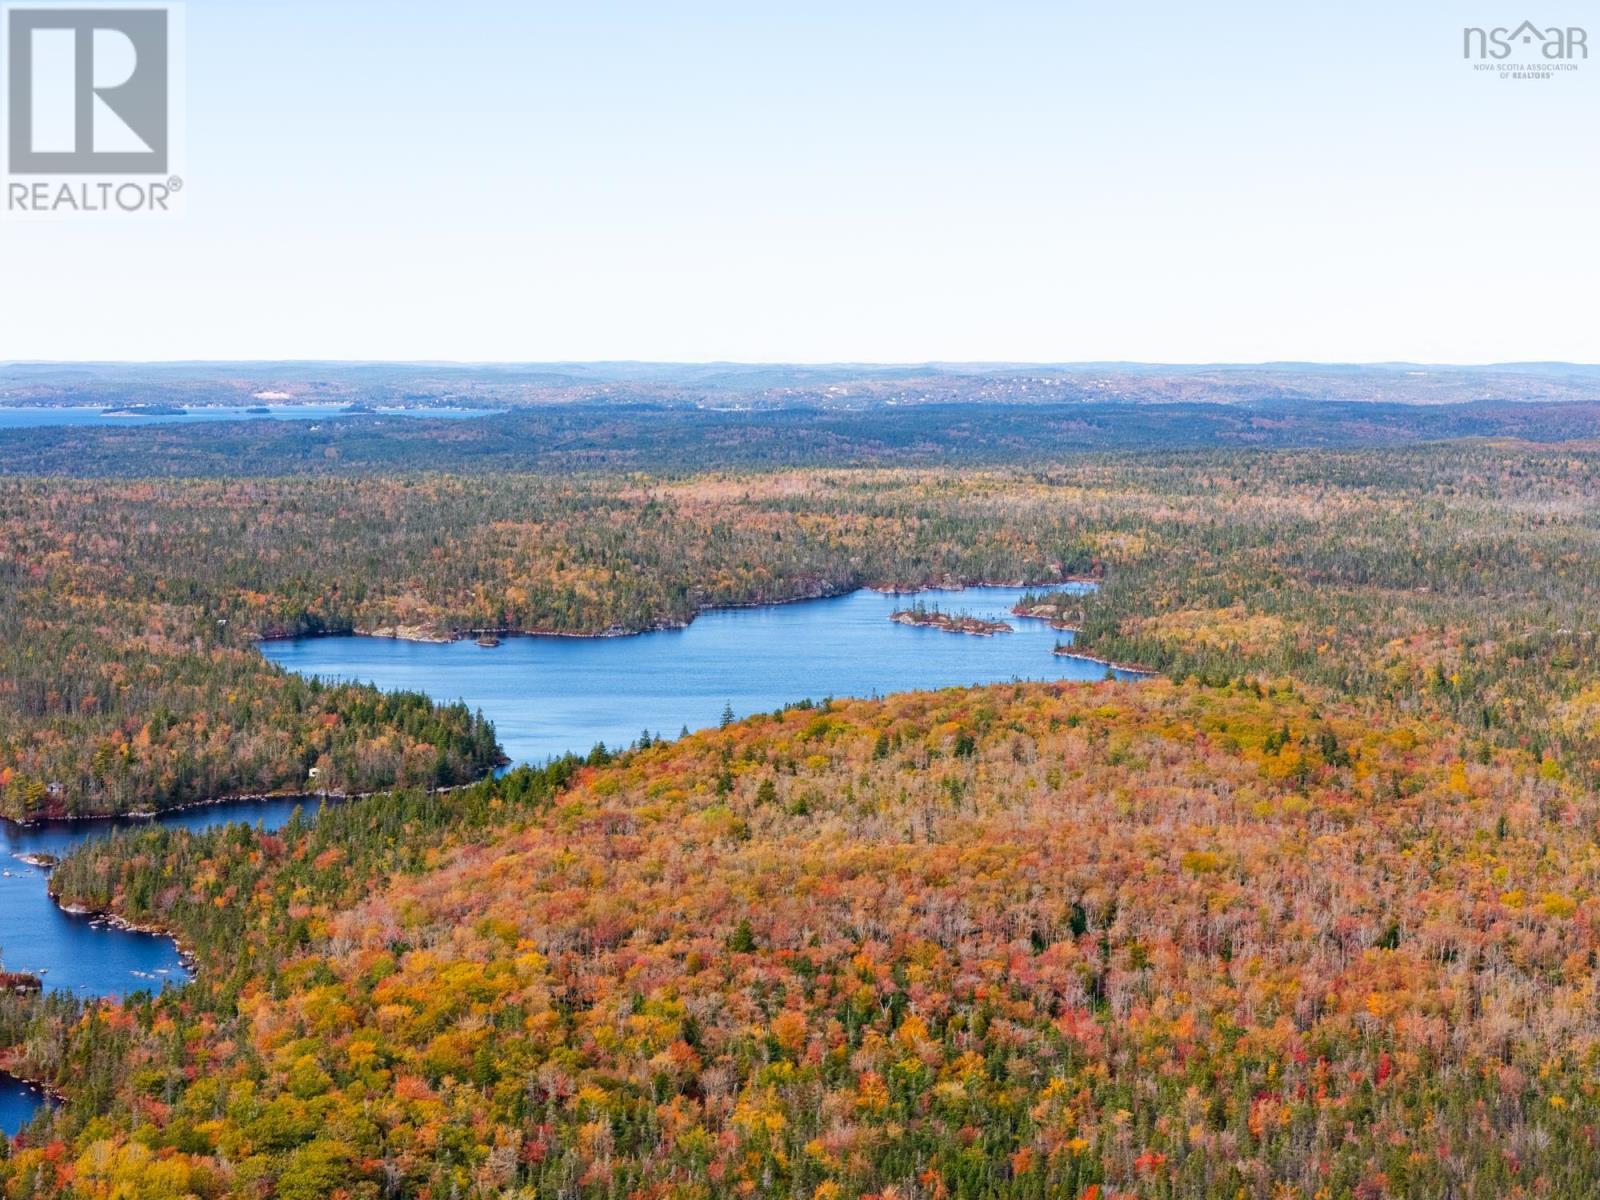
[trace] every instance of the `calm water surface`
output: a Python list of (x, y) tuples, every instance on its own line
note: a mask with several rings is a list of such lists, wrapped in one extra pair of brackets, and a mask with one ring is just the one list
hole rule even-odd
[(30, 1121), (35, 1113), (47, 1100), (37, 1089), (0, 1072), (0, 1134), (14, 1135)]
[(371, 682), (384, 689), (416, 689), (442, 701), (462, 700), (493, 720), (501, 743), (514, 761), (539, 762), (569, 750), (586, 751), (598, 740), (617, 748), (637, 739), (643, 730), (667, 735), (716, 724), (726, 705), (740, 717), (806, 698), (867, 697), (901, 691), (1023, 680), (1103, 679), (1102, 664), (1052, 654), (1057, 643), (1071, 638), (1044, 623), (1009, 615), (1024, 590), (1007, 587), (921, 593), (920, 600), (941, 610), (1009, 620), (1016, 631), (988, 638), (893, 624), (887, 618), (914, 598), (862, 590), (840, 598), (702, 614), (687, 629), (620, 638), (513, 637), (490, 649), (468, 641), (432, 645), (369, 637), (326, 637), (264, 643), (266, 657), (290, 670), (325, 678)]
[[(189, 407), (184, 414), (106, 416), (102, 406), (0, 406), (0, 429), (37, 428), (55, 426), (91, 426), (112, 427), (250, 420), (294, 420), (333, 419), (355, 415), (344, 412), (344, 405), (261, 405), (268, 411), (252, 413), (241, 407)], [(497, 410), (450, 407), (426, 408), (401, 408), (373, 406), (377, 415), (402, 415), (422, 418), (465, 419), (494, 415)]]

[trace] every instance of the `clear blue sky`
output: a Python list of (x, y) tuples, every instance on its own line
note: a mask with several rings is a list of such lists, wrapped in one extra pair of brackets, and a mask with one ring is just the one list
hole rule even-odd
[(1262, 3), (544, 3), (539, 0), (189, 0), (186, 211), (181, 219), (0, 223), (0, 358), (323, 358), (795, 360), (1600, 360), (1593, 288), (1600, 277), (1600, 55), (1570, 77), (1536, 83), (1483, 78), (1460, 59), (1463, 24), (1590, 23), (1600, 53), (1600, 5), (1553, 0), (1273, 5)]

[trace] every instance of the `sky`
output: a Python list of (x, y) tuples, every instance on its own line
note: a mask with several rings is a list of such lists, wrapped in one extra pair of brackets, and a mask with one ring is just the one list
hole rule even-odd
[(1587, 24), (1600, 52), (1600, 4), (1515, 0), (1297, 5), (1231, 2), (733, 3), (546, 3), (541, 0), (190, 0), (186, 7), (186, 127), (182, 214), (0, 221), (0, 360), (327, 359), (773, 361), (1600, 361), (1594, 290), (1600, 272), (1600, 56), (1560, 79), (1505, 81), (1462, 60), (1463, 25)]

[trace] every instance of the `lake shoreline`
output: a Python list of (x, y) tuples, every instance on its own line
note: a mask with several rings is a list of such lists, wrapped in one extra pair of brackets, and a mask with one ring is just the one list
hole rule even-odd
[[(294, 790), (225, 794), (191, 801), (155, 810), (142, 810), (134, 812), (45, 815), (25, 821), (0, 815), (0, 822), (21, 830), (36, 830), (55, 824), (92, 823), (123, 820), (155, 826), (169, 816), (233, 804), (244, 806), (290, 801), (321, 804), (332, 802), (344, 803), (389, 792), (409, 790), (406, 786), (397, 784), (367, 791), (352, 793), (336, 790), (310, 792)], [(493, 776), (496, 770), (513, 764), (503, 753), (502, 760), (473, 779), (429, 790), (435, 794), (445, 794), (480, 782)], [(18, 856), (20, 861), (28, 862), (27, 856)], [(365, 636), (361, 635), (328, 635), (333, 636)]]
[(663, 618), (643, 627), (615, 625), (593, 632), (505, 627), (453, 627), (447, 629), (425, 624), (400, 624), (322, 631), (259, 633), (254, 639), (257, 643), (293, 641), (310, 638), (374, 637), (418, 644), (447, 645), (484, 636), (507, 638), (558, 638), (584, 640), (623, 638), (688, 629), (701, 615), (776, 607), (844, 597), (864, 590), (883, 595), (912, 595), (924, 592), (958, 592), (972, 588), (1041, 588), (1077, 584), (1100, 585), (1102, 581), (1096, 577), (1076, 576), (1037, 582), (977, 580), (968, 582), (946, 579), (934, 585), (864, 584), (838, 589), (820, 587), (804, 594), (777, 599), (765, 599), (699, 606), (687, 619)]
[(1055, 657), (1071, 658), (1103, 665), (1109, 669), (1127, 672), (1138, 676), (1153, 677), (1161, 674), (1157, 670), (1144, 666), (1119, 662), (1084, 652), (1073, 650), (1069, 645), (1052, 651)]
[[(153, 825), (170, 815), (236, 803), (243, 805), (292, 800), (343, 801), (372, 793), (349, 794), (340, 792), (313, 792), (283, 791), (224, 795), (201, 799), (159, 809), (109, 813), (47, 814), (25, 820), (0, 815), (0, 821), (22, 830), (34, 830), (55, 824), (91, 823), (122, 820)], [(19, 860), (26, 862), (28, 858), (19, 856)]]
[[(0, 1079), (8, 1079), (41, 1096), (51, 1105), (64, 1104), (68, 1098), (65, 1092), (55, 1085), (47, 1081), (33, 1078), (19, 1070), (16, 1064), (0, 1057)], [(0, 1137), (6, 1136), (0, 1132)]]
[(188, 974), (188, 979), (162, 982), (174, 982), (178, 987), (190, 982), (198, 975), (199, 965), (196, 953), (184, 944), (181, 938), (173, 931), (161, 926), (135, 923), (110, 908), (100, 908), (63, 902), (56, 892), (47, 889), (50, 898), (63, 913), (102, 923), (120, 931), (161, 938), (170, 941), (176, 949), (180, 964)]
[[(913, 605), (913, 597), (897, 598), (881, 587), (860, 587), (836, 597), (792, 596), (784, 603), (708, 607), (688, 628), (652, 638), (639, 629), (626, 638), (572, 635), (538, 638), (527, 630), (499, 628), (507, 636), (498, 648), (478, 648), (463, 636), (450, 644), (410, 644), (396, 639), (318, 634), (259, 642), (259, 651), (280, 668), (329, 683), (359, 682), (463, 703), (494, 720), (498, 737), (513, 760), (533, 762), (602, 740), (609, 746), (629, 744), (641, 725), (661, 730), (713, 726), (726, 704), (738, 715), (768, 711), (802, 697), (874, 695), (985, 684), (999, 680), (1099, 679), (1099, 665), (1050, 656), (1059, 639), (1041, 620), (1015, 618), (1011, 611), (1028, 589), (989, 581), (960, 591), (923, 592), (923, 605), (1008, 625), (1005, 637), (912, 637), (886, 618)], [(462, 632), (481, 637), (482, 625)]]
[[(152, 813), (81, 815), (21, 822), (8, 818), (0, 818), (6, 824), (22, 830), (42, 828), (51, 824), (81, 823), (86, 824), (131, 819), (151, 828), (158, 827), (164, 818), (178, 814), (236, 804), (243, 807), (290, 801), (316, 802), (317, 808), (329, 803), (345, 803), (403, 789), (387, 788), (361, 793), (289, 791), (220, 796), (191, 802)], [(149, 936), (170, 942), (188, 979), (163, 980), (182, 987), (199, 973), (199, 961), (195, 953), (175, 931), (159, 925), (144, 925), (133, 922), (111, 908), (64, 902), (54, 885), (54, 869), (62, 859), (58, 856), (53, 864), (29, 862), (46, 874), (45, 893), (51, 903), (63, 914), (101, 923), (119, 932)], [(443, 795), (478, 783), (492, 775), (492, 771), (474, 780), (431, 790), (434, 795)], [(40, 856), (24, 853), (14, 856), (24, 863)]]

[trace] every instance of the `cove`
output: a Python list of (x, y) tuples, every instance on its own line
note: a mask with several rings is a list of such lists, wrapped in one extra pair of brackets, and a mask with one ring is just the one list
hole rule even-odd
[[(22, 856), (44, 854), (62, 858), (80, 843), (126, 829), (145, 828), (155, 824), (198, 830), (233, 823), (259, 824), (268, 830), (283, 827), (303, 801), (292, 799), (231, 802), (182, 810), (158, 817), (46, 822), (23, 825), (0, 819), (0, 949), (6, 969), (38, 974), (45, 992), (69, 992), (82, 998), (116, 997), (186, 981), (190, 977), (175, 943), (163, 936), (120, 928), (98, 917), (64, 911), (47, 895), (48, 868), (24, 861)], [(48, 1099), (36, 1088), (0, 1071), (0, 1134), (14, 1135)]]
[[(1011, 613), (1024, 588), (983, 588), (891, 595), (863, 589), (840, 597), (766, 607), (705, 611), (685, 628), (616, 638), (508, 637), (491, 649), (467, 640), (440, 644), (361, 636), (315, 637), (262, 643), (264, 656), (287, 669), (324, 679), (370, 682), (384, 689), (418, 690), (441, 702), (463, 701), (493, 720), (500, 741), (513, 762), (541, 762), (568, 751), (587, 752), (597, 741), (618, 749), (648, 732), (668, 736), (716, 724), (727, 706), (739, 717), (806, 699), (860, 697), (1016, 680), (1101, 680), (1108, 671), (1102, 663), (1052, 653), (1071, 634)], [(946, 612), (1009, 621), (1014, 632), (982, 637), (892, 623), (888, 616), (918, 600)], [(1062, 590), (1089, 590), (1082, 583)]]
[(186, 809), (155, 817), (43, 822), (24, 826), (0, 819), (0, 954), (8, 970), (38, 974), (46, 991), (66, 991), (82, 997), (121, 996), (140, 990), (159, 990), (166, 982), (181, 983), (189, 977), (176, 947), (168, 938), (116, 927), (95, 916), (66, 912), (47, 894), (48, 869), (22, 860), (25, 855), (46, 854), (61, 858), (81, 843), (125, 829), (147, 828), (153, 824), (198, 830), (236, 822), (259, 823), (270, 830), (284, 825), (300, 800), (276, 799), (263, 801), (241, 801)]
[(0, 1071), (0, 1136), (14, 1136), (31, 1121), (38, 1108), (50, 1102), (38, 1088)]

